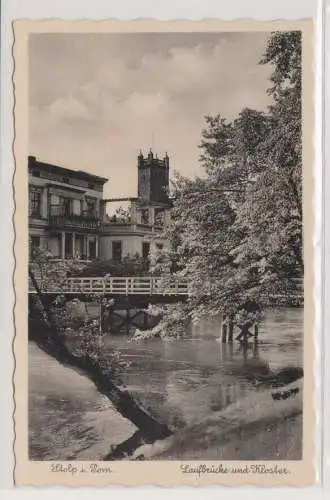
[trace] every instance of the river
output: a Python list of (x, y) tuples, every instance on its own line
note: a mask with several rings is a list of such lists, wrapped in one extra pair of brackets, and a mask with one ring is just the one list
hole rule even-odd
[[(273, 310), (268, 312), (260, 328), (258, 346), (251, 345), (248, 349), (242, 349), (238, 343), (224, 345), (220, 341), (220, 323), (218, 318), (210, 318), (193, 327), (187, 338), (165, 342), (159, 339), (132, 341), (126, 336), (108, 336), (105, 345), (105, 352), (115, 347), (121, 352), (123, 358), (129, 362), (128, 368), (122, 375), (123, 385), (147, 408), (160, 420), (177, 429), (199, 420), (213, 412), (223, 409), (230, 404), (257, 390), (251, 380), (256, 376), (290, 366), (303, 366), (302, 336), (303, 332), (303, 308)], [(128, 422), (117, 418), (109, 402), (97, 392), (93, 384), (69, 368), (65, 368), (30, 346), (29, 373), (29, 393), (30, 455), (32, 459), (67, 459), (77, 457), (92, 459), (108, 451), (109, 444), (117, 444), (131, 435), (135, 428)]]
[(265, 374), (269, 371), (275, 371), (288, 366), (302, 366), (302, 353), (303, 309), (284, 309), (268, 313), (260, 329), (258, 346), (251, 344), (247, 350), (237, 344), (222, 344), (219, 338), (221, 325), (218, 318), (205, 319), (198, 325), (192, 327), (191, 335), (184, 339), (165, 342), (157, 339), (129, 342), (123, 336), (109, 338), (106, 347), (115, 345), (122, 352), (122, 357), (131, 363), (123, 378), (124, 382), (128, 389), (161, 420), (174, 427), (186, 425), (224, 407), (240, 398), (245, 397), (249, 391), (254, 391), (255, 387), (250, 381), (253, 375)]

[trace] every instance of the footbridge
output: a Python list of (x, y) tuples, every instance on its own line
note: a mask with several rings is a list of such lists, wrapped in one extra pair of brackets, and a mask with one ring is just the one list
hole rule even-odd
[[(41, 280), (40, 276), (36, 276), (36, 280), (40, 289), (43, 294), (52, 295), (62, 294), (69, 297), (76, 297), (90, 295), (100, 295), (123, 298), (123, 297), (150, 298), (152, 303), (154, 299), (172, 302), (172, 300), (181, 301), (192, 295), (192, 291), (189, 282), (188, 278), (165, 278), (152, 276), (136, 277), (70, 277), (60, 282), (46, 283)], [(273, 294), (271, 298), (280, 299), (293, 295), (303, 300), (303, 281), (299, 279), (294, 279), (290, 281), (290, 286), (285, 286), (282, 294)], [(29, 293), (33, 294), (38, 292), (29, 279)]]

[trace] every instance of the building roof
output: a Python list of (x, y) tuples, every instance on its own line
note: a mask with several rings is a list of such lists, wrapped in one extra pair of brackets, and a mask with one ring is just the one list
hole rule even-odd
[(33, 156), (28, 156), (28, 167), (29, 169), (37, 167), (47, 172), (56, 173), (73, 177), (79, 179), (94, 182), (98, 182), (104, 184), (109, 180), (106, 178), (102, 177), (79, 170), (74, 170), (66, 168), (56, 165), (44, 162), (39, 161)]

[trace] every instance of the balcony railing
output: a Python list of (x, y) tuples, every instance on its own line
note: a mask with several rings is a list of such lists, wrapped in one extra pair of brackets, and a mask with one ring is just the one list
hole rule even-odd
[(51, 228), (69, 228), (86, 229), (90, 231), (97, 231), (101, 229), (102, 223), (101, 218), (99, 213), (95, 211), (94, 213), (90, 212), (83, 212), (80, 214), (75, 214), (65, 206), (59, 205), (51, 205), (49, 212), (49, 224)]
[[(71, 208), (64, 205), (50, 205), (50, 210), (49, 212), (50, 216), (66, 216), (79, 215), (74, 213), (71, 209)], [(93, 218), (98, 219), (100, 218), (100, 214), (95, 210), (90, 210), (92, 211), (82, 211), (80, 215), (78, 216), (91, 217), (95, 217)]]

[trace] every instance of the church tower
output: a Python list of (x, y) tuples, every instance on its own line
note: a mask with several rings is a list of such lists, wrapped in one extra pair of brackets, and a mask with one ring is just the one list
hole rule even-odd
[(167, 204), (169, 201), (169, 158), (167, 154), (161, 159), (153, 154), (151, 149), (145, 158), (141, 152), (138, 157), (138, 198), (142, 201), (148, 204), (159, 203), (163, 203)]

